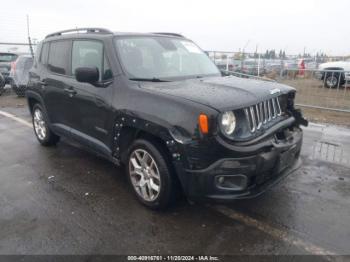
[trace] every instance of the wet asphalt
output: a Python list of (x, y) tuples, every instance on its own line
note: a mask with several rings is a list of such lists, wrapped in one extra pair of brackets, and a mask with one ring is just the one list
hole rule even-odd
[[(303, 161), (302, 167), (276, 187), (257, 198), (248, 200), (241, 200), (225, 205), (189, 203), (184, 199), (175, 206), (164, 212), (150, 211), (138, 203), (129, 187), (122, 169), (68, 141), (62, 141), (54, 148), (46, 148), (39, 145), (31, 128), (0, 114), (0, 254), (152, 254), (214, 254), (218, 255), (247, 254), (318, 254), (317, 248), (339, 255), (350, 254), (350, 130), (340, 127), (312, 124), (304, 130), (304, 142), (301, 156)], [(0, 110), (9, 112), (29, 121), (30, 117), (26, 107), (4, 107)], [(234, 217), (239, 213), (241, 218)]]

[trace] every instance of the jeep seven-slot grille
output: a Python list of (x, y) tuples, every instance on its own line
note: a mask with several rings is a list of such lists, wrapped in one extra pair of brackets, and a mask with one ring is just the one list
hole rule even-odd
[(278, 117), (282, 115), (282, 112), (278, 96), (268, 100), (264, 101), (252, 106), (243, 109), (248, 123), (249, 128), (252, 133), (257, 131), (258, 130), (259, 130), (265, 125), (274, 120)]

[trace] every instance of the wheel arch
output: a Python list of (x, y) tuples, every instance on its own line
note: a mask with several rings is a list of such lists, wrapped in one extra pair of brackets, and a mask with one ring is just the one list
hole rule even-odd
[(139, 139), (143, 139), (153, 144), (161, 153), (165, 157), (167, 162), (169, 165), (170, 171), (174, 178), (174, 182), (177, 188), (178, 193), (182, 194), (186, 185), (186, 180), (183, 176), (183, 164), (180, 157), (180, 150), (177, 145), (177, 143), (171, 136), (169, 131), (166, 131), (166, 128), (158, 126), (154, 124), (149, 124), (148, 128), (143, 128), (139, 126), (135, 125), (130, 126), (130, 125), (123, 126), (118, 132), (115, 137), (115, 141), (119, 141), (118, 145), (114, 145), (120, 150), (114, 152), (114, 157), (118, 157), (121, 164), (127, 165), (128, 160), (128, 156), (130, 152), (129, 149), (133, 142)]
[(141, 138), (154, 142), (163, 149), (168, 156), (171, 161), (172, 152), (177, 151), (174, 147), (176, 143), (173, 138), (168, 128), (159, 124), (153, 122), (145, 119), (131, 116), (124, 115), (116, 118), (114, 126), (113, 147), (113, 153), (115, 157), (119, 158), (122, 163), (126, 162), (127, 155), (129, 146), (137, 139)]
[(41, 96), (40, 97), (37, 93), (30, 91), (26, 91), (26, 95), (28, 103), (28, 106), (31, 113), (33, 113), (33, 108), (36, 103), (39, 103), (43, 108), (46, 111), (45, 105), (43, 100)]
[(328, 67), (323, 69), (324, 70), (340, 70), (344, 71), (344, 68), (340, 67)]

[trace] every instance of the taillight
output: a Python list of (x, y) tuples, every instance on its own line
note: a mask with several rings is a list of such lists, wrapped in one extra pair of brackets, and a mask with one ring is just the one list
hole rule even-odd
[(15, 71), (16, 67), (16, 62), (11, 62), (11, 71)]

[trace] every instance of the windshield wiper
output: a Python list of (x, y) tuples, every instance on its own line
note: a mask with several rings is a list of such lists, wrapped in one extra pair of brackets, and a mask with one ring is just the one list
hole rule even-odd
[(156, 82), (171, 82), (168, 80), (166, 80), (153, 77), (154, 78), (129, 78), (129, 80), (136, 81), (141, 81)]

